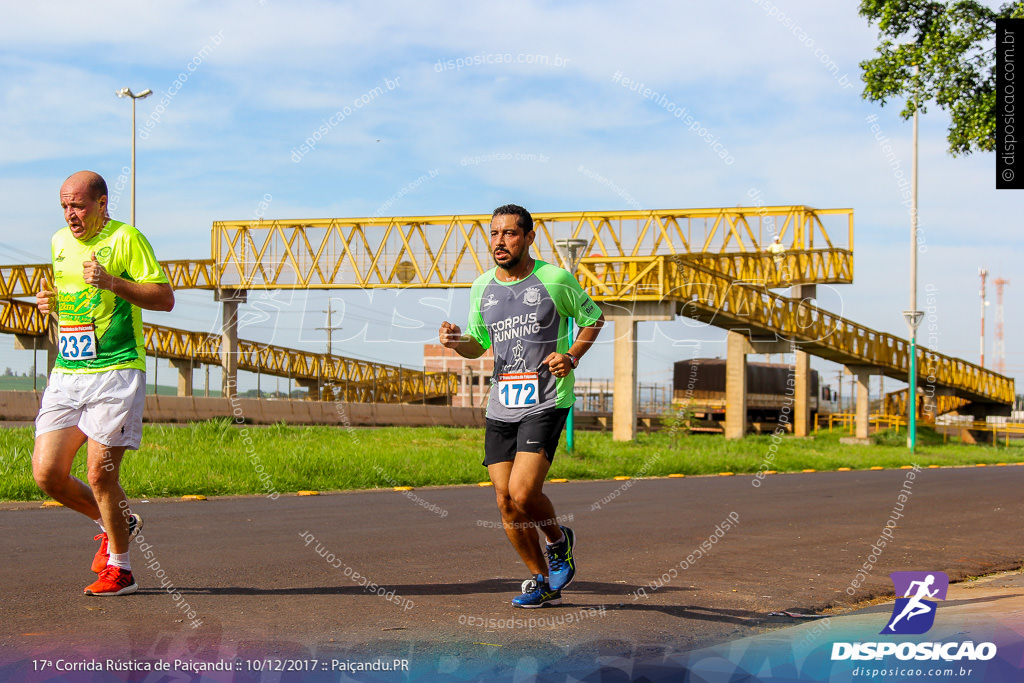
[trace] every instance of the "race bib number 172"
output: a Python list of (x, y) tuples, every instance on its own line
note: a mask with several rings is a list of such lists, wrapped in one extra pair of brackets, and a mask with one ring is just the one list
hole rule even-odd
[(508, 408), (527, 408), (537, 404), (539, 400), (539, 373), (508, 373), (498, 375), (498, 391), (499, 403)]

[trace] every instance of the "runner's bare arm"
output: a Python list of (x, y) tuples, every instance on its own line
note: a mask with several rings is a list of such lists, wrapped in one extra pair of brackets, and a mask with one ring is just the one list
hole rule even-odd
[[(581, 327), (575, 341), (566, 352), (579, 360), (590, 348), (596, 340), (603, 326), (605, 319), (602, 313), (598, 320), (589, 326)], [(560, 377), (564, 376), (573, 369), (572, 362), (565, 354), (551, 353), (543, 361), (554, 375)]]
[(138, 283), (109, 274), (92, 253), (92, 260), (83, 262), (83, 276), (86, 283), (110, 291), (120, 298), (132, 304), (148, 310), (167, 311), (172, 310), (175, 303), (173, 289), (169, 283)]
[(468, 359), (473, 359), (477, 358), (485, 352), (482, 346), (473, 338), (462, 334), (460, 327), (447, 321), (443, 321), (439, 330), (439, 338), (441, 345), (453, 350), (461, 356)]

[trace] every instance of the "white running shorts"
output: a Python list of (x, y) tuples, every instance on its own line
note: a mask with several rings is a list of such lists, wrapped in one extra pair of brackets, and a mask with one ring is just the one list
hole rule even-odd
[(137, 450), (141, 444), (142, 423), (145, 401), (145, 373), (138, 369), (120, 369), (88, 374), (68, 374), (52, 372), (42, 398), (40, 410), (36, 420), (36, 435), (76, 426), (90, 439), (103, 445)]

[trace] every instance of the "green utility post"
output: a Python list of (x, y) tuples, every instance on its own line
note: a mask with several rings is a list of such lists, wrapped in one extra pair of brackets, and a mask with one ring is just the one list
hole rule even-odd
[[(555, 248), (563, 262), (565, 269), (575, 276), (576, 270), (588, 245), (588, 241), (580, 238), (555, 240)], [(574, 447), (574, 404), (570, 406), (566, 422), (566, 447), (569, 454), (573, 453)], [(567, 322), (568, 328), (567, 332), (570, 347), (574, 339), (573, 335), (574, 325), (573, 318), (568, 318)]]
[[(574, 450), (574, 404), (570, 406), (566, 422), (566, 445), (568, 454), (572, 454)], [(571, 317), (567, 319), (568, 331), (568, 337), (570, 341), (570, 346), (573, 339), (574, 321)]]

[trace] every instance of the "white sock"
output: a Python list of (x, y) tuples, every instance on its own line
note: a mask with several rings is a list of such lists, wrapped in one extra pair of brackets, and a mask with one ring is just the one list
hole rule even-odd
[(100, 528), (105, 534), (105, 529), (103, 525), (102, 520), (101, 518), (96, 518), (98, 519), (93, 520)]
[(126, 571), (131, 571), (131, 567), (129, 557), (130, 552), (125, 552), (117, 554), (111, 553), (109, 557), (108, 566), (112, 565), (120, 568)]
[(547, 546), (556, 545), (560, 543), (566, 539), (565, 534), (561, 532), (560, 537), (557, 541), (553, 541), (547, 540), (546, 542)]

